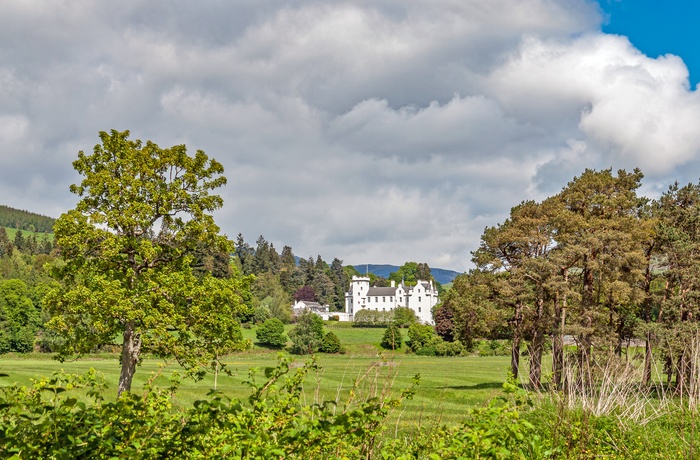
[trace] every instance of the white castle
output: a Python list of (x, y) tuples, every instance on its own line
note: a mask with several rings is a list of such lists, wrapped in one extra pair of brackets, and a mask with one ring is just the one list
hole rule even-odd
[(416, 286), (408, 286), (402, 283), (396, 287), (395, 281), (391, 281), (391, 287), (370, 287), (370, 277), (353, 276), (350, 286), (350, 291), (345, 294), (345, 313), (352, 317), (356, 312), (366, 309), (377, 311), (390, 311), (398, 307), (407, 307), (413, 310), (420, 322), (427, 324), (433, 324), (432, 309), (438, 302), (438, 293), (432, 282), (418, 280)]

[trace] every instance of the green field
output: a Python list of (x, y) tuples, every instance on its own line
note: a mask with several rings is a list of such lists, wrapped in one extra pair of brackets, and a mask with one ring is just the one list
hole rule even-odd
[[(421, 375), (414, 399), (405, 402), (392, 418), (403, 423), (423, 426), (439, 422), (458, 422), (467, 408), (483, 404), (497, 394), (506, 378), (508, 357), (424, 357), (407, 354), (402, 350), (390, 352), (380, 349), (379, 344), (384, 328), (351, 328), (330, 323), (328, 328), (338, 335), (347, 351), (341, 355), (318, 354), (316, 358), (321, 370), (308, 378), (304, 390), (308, 403), (338, 399), (342, 402), (348, 395), (355, 382), (359, 380), (358, 393), (362, 397), (377, 394), (388, 388), (394, 396), (400, 394), (401, 389), (409, 387), (415, 374)], [(119, 366), (116, 355), (91, 356), (77, 361), (60, 363), (43, 354), (7, 355), (0, 358), (0, 373), (8, 375), (0, 378), (0, 386), (14, 383), (29, 384), (31, 379), (49, 375), (61, 370), (71, 373), (84, 373), (92, 367), (106, 377), (109, 387), (107, 396), (116, 395)], [(250, 395), (246, 383), (249, 369), (270, 367), (276, 364), (279, 352), (255, 346), (251, 350), (227, 356), (223, 360), (232, 375), (218, 374), (218, 389), (229, 397), (242, 399)], [(155, 380), (156, 385), (167, 386), (171, 372), (182, 370), (172, 363), (161, 369), (164, 361), (146, 358), (138, 370), (134, 382), (133, 390), (138, 391), (147, 380), (160, 373)], [(214, 377), (211, 373), (201, 382), (183, 379), (175, 401), (185, 406), (204, 396), (213, 387)], [(254, 340), (254, 329), (244, 329), (244, 335)], [(295, 356), (296, 361), (303, 362), (310, 358)]]
[[(54, 233), (33, 232), (26, 230), (21, 230), (23, 237), (28, 237), (34, 234), (39, 242), (46, 236), (50, 239), (54, 239)], [(8, 227), (4, 227), (7, 233), (8, 237), (11, 241), (15, 238), (16, 234), (19, 230), (14, 228)]]

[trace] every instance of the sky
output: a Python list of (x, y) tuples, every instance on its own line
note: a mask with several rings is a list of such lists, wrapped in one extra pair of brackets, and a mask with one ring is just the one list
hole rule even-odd
[(223, 164), (229, 185), (219, 190), (225, 205), (214, 215), (223, 232), (233, 239), (240, 232), (251, 245), (261, 234), (279, 250), (288, 244), (299, 257), (341, 258), (345, 264), (426, 262), (432, 267), (466, 271), (485, 227), (502, 223), (513, 206), (526, 199), (540, 200), (557, 193), (585, 169), (641, 169), (645, 175), (640, 193), (655, 198), (674, 182), (696, 182), (700, 176), (700, 118), (698, 33), (689, 24), (700, 8), (687, 2), (560, 0), (252, 0), (225, 1), (129, 0), (110, 2), (43, 0), (4, 0), (0, 13), (0, 204), (57, 217), (77, 204), (68, 187), (81, 179), (71, 166), (79, 150), (91, 151), (101, 131), (130, 130), (132, 139), (151, 140), (163, 147), (184, 143), (192, 153), (199, 148)]

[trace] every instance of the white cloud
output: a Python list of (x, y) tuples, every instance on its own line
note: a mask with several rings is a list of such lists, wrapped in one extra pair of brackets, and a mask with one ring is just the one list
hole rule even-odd
[(230, 183), (222, 192), (226, 207), (216, 214), (222, 229), (232, 237), (241, 231), (251, 244), (261, 233), (278, 248), (289, 243), (300, 256), (340, 257), (347, 263), (402, 263), (412, 259), (443, 268), (466, 269), (484, 227), (503, 221), (512, 206), (527, 198), (539, 199), (555, 193), (584, 168), (641, 167), (647, 175), (645, 188), (656, 192), (673, 179), (694, 180), (700, 173), (697, 160), (700, 138), (693, 126), (700, 108), (697, 94), (688, 88), (687, 71), (680, 58), (669, 56), (652, 59), (640, 53), (623, 37), (602, 35), (598, 5), (587, 0), (397, 0), (324, 2), (317, 0), (239, 2), (234, 8), (223, 2), (202, 2), (129, 0), (113, 4), (45, 1), (29, 3), (16, 0), (5, 5), (0, 26), (0, 192), (8, 204), (54, 215), (74, 205), (67, 185), (78, 180), (70, 165), (79, 149), (89, 151), (98, 140), (97, 130), (130, 129), (133, 137), (152, 140), (163, 146), (186, 143), (191, 150), (202, 149), (223, 163)]

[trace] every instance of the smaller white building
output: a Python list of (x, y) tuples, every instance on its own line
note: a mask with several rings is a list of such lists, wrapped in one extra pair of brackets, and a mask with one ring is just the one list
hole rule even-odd
[(317, 302), (300, 300), (295, 303), (292, 308), (293, 315), (297, 316), (308, 310), (318, 315), (324, 320), (329, 320), (330, 317), (337, 316), (339, 321), (350, 321), (353, 319), (345, 312), (331, 312), (329, 305), (322, 305)]
[(357, 312), (363, 309), (378, 311), (391, 311), (398, 307), (407, 307), (413, 310), (420, 322), (433, 325), (432, 310), (438, 301), (438, 291), (431, 281), (418, 280), (415, 286), (408, 286), (403, 283), (397, 286), (393, 280), (390, 287), (378, 287), (370, 286), (370, 277), (353, 276), (350, 286), (350, 291), (345, 294), (345, 312), (351, 317)]

